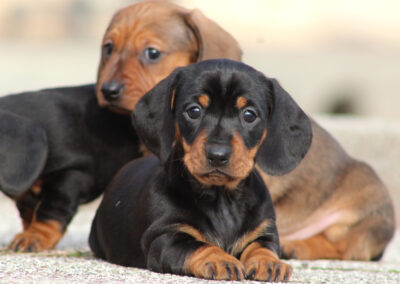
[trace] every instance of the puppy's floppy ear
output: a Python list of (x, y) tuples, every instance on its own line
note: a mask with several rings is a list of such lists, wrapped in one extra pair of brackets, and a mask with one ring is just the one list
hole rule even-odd
[(9, 196), (15, 197), (30, 188), (39, 177), (46, 163), (48, 148), (46, 132), (40, 126), (29, 120), (4, 110), (0, 110), (0, 189)]
[(160, 158), (161, 162), (165, 162), (168, 158), (172, 150), (173, 143), (175, 138), (175, 133), (173, 113), (173, 109), (172, 109), (176, 86), (181, 75), (182, 68), (177, 68), (167, 77), (160, 82), (141, 98), (135, 107), (132, 117), (133, 123), (140, 138), (144, 144), (149, 150)]
[(184, 19), (193, 32), (197, 40), (199, 53), (197, 60), (197, 62), (203, 60), (211, 59), (226, 58), (240, 61), (242, 56), (242, 51), (238, 43), (228, 32), (223, 29), (216, 23), (205, 16), (201, 11), (195, 9), (190, 12), (184, 14)]
[(272, 93), (273, 101), (270, 108), (271, 112), (267, 124), (267, 136), (258, 151), (256, 161), (262, 169), (269, 174), (274, 175), (282, 175), (287, 173), (294, 169), (302, 160), (310, 147), (312, 139), (312, 133), (310, 120), (307, 116), (291, 97), (279, 84), (275, 79), (269, 79), (265, 78), (267, 87), (267, 91)]

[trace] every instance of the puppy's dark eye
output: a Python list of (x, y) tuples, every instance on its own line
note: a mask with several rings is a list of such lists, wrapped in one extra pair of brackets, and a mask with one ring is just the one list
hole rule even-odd
[(252, 123), (253, 122), (257, 119), (257, 115), (255, 111), (249, 108), (247, 108), (242, 111), (243, 120), (248, 123)]
[(161, 51), (160, 51), (157, 49), (152, 47), (148, 47), (147, 49), (146, 47), (144, 54), (146, 59), (151, 62), (156, 62), (161, 56)]
[(194, 119), (198, 119), (201, 115), (201, 110), (200, 106), (196, 105), (192, 105), (186, 110), (187, 116), (188, 114), (189, 118)]
[(112, 42), (107, 42), (109, 43), (105, 43), (103, 47), (103, 51), (106, 58), (107, 58), (112, 54), (114, 46)]

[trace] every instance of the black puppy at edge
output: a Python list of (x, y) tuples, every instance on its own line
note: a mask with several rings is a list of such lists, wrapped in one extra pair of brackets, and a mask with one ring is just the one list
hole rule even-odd
[(14, 250), (33, 251), (53, 248), (61, 237), (76, 211), (78, 205), (92, 200), (100, 195), (119, 168), (131, 159), (140, 156), (139, 141), (134, 131), (129, 117), (115, 114), (99, 107), (96, 99), (94, 84), (76, 87), (50, 89), (0, 97), (0, 189), (9, 196), (15, 199), (23, 221), (24, 232), (16, 236), (9, 247)]
[(302, 159), (310, 146), (312, 134), (309, 119), (293, 100), (274, 79), (270, 79), (245, 64), (224, 59), (205, 61), (175, 70), (171, 75), (159, 83), (139, 101), (133, 114), (133, 121), (140, 138), (149, 149), (160, 158), (161, 163), (154, 157), (143, 158), (130, 163), (120, 170), (107, 189), (93, 222), (89, 239), (90, 246), (96, 256), (116, 264), (145, 268), (155, 271), (215, 279), (248, 279), (280, 281), (288, 281), (292, 271), (291, 267), (279, 260), (279, 240), (275, 223), (275, 215), (271, 199), (262, 179), (254, 167), (255, 162), (268, 173), (279, 175), (292, 170)]

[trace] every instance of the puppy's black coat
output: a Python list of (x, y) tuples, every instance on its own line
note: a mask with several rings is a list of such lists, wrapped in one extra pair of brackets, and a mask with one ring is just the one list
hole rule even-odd
[(117, 264), (145, 268), (160, 272), (193, 275), (199, 277), (221, 279), (242, 279), (246, 276), (251, 279), (284, 281), (290, 277), (291, 267), (279, 261), (279, 241), (272, 202), (262, 179), (254, 168), (255, 160), (264, 171), (274, 174), (283, 174), (294, 168), (302, 160), (310, 145), (312, 136), (309, 119), (278, 83), (244, 64), (228, 60), (209, 60), (178, 69), (157, 85), (138, 102), (133, 115), (133, 120), (139, 136), (147, 147), (160, 158), (161, 163), (154, 157), (145, 158), (131, 162), (120, 171), (107, 189), (93, 222), (89, 240), (90, 246), (96, 256)]
[[(79, 204), (90, 201), (99, 196), (120, 167), (131, 159), (139, 156), (138, 140), (128, 117), (115, 114), (99, 107), (96, 99), (94, 85), (52, 89), (6, 96), (0, 99), (0, 190), (17, 200), (17, 205), (27, 229), (32, 221), (46, 223), (51, 219), (59, 224), (58, 228), (63, 232), (75, 213)], [(37, 240), (33, 239), (27, 240), (22, 233), (12, 244), (14, 250), (36, 250), (52, 248), (56, 243), (46, 243), (50, 236)], [(34, 191), (34, 183), (39, 185)]]

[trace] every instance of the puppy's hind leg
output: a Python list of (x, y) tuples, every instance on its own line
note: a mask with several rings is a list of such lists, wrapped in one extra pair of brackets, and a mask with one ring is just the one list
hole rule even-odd
[(23, 225), (23, 231), (27, 230), (33, 220), (34, 220), (37, 208), (40, 204), (40, 199), (42, 195), (41, 192), (41, 180), (38, 180), (32, 187), (21, 195), (15, 198), (17, 208), (18, 208)]
[(304, 260), (327, 259), (340, 259), (340, 253), (335, 243), (331, 242), (324, 234), (319, 234), (303, 240), (287, 241), (283, 241), (281, 244), (281, 258), (285, 259), (289, 259), (291, 258)]
[(20, 234), (16, 235), (10, 245), (10, 249), (17, 251), (40, 251), (54, 248), (65, 232), (67, 226), (76, 212), (81, 192), (85, 192), (89, 191), (93, 185), (93, 179), (83, 171), (75, 170), (69, 170), (56, 173), (43, 180), (42, 191), (40, 201), (34, 210), (32, 220), (29, 226)]
[[(348, 260), (379, 260), (382, 256), (387, 245), (393, 236), (395, 227), (394, 222), (390, 215), (390, 212), (382, 212), (384, 214), (370, 216), (351, 228), (346, 236), (338, 242), (338, 246), (341, 252), (341, 259)], [(385, 213), (389, 213), (388, 217)], [(390, 211), (389, 209), (384, 211)]]
[[(379, 260), (383, 253), (386, 246), (391, 239), (394, 233), (394, 221), (391, 217), (391, 212), (381, 212), (379, 215), (371, 215), (357, 223), (350, 228), (346, 226), (338, 224), (333, 225), (320, 234), (311, 237), (303, 240), (283, 241), (281, 250), (283, 258), (293, 258), (306, 260), (323, 259), (361, 260), (365, 261), (372, 260)], [(384, 210), (391, 211), (391, 206), (389, 210), (385, 209)], [(340, 238), (336, 237), (341, 234)]]

